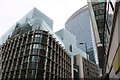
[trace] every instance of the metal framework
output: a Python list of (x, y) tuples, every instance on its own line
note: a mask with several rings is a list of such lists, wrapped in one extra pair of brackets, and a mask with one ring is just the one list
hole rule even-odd
[(47, 31), (41, 30), (33, 30), (35, 31), (30, 31), (27, 33), (20, 36), (15, 37), (11, 37), (3, 44), (1, 49), (2, 57), (2, 80), (11, 80), (15, 79), (16, 80), (30, 79), (35, 80), (33, 79), (42, 80), (54, 80), (52, 79), (59, 80), (57, 79), (63, 80), (70, 79), (71, 77), (71, 60), (70, 55), (68, 55), (65, 49), (63, 49), (59, 43), (53, 38), (51, 34), (50, 35)]

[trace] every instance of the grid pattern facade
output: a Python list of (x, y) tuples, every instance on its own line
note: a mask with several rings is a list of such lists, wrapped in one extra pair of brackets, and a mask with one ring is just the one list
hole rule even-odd
[(52, 79), (58, 80), (58, 79), (62, 80), (66, 79), (71, 78), (71, 59), (70, 57), (60, 44), (46, 31), (40, 30), (34, 30), (20, 36), (16, 37), (12, 37), (8, 39), (7, 40), (2, 46), (2, 80), (7, 80), (11, 79), (11, 80), (15, 79), (16, 80), (21, 79), (27, 79), (48, 80), (54, 80)]
[(89, 80), (90, 78), (94, 80), (99, 77), (99, 75), (98, 66), (95, 64), (91, 62), (84, 58), (82, 58), (83, 62), (83, 66), (84, 78), (85, 80)]

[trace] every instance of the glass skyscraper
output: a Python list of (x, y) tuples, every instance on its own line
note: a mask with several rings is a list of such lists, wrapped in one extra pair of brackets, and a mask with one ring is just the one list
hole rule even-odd
[[(97, 54), (95, 41), (92, 28), (91, 25), (90, 17), (89, 12), (88, 6), (85, 6), (81, 8), (77, 11), (69, 18), (65, 24), (65, 28), (76, 36), (77, 44), (78, 48), (79, 48), (84, 51), (88, 53), (89, 55), (89, 59), (94, 62), (97, 63), (98, 63), (97, 58)], [(86, 47), (85, 45), (86, 43)], [(82, 43), (84, 44), (81, 44)]]

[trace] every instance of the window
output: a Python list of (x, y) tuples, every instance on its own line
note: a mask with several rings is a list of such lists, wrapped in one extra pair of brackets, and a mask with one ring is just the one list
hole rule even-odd
[[(13, 78), (14, 72), (12, 70), (10, 77), (11, 78)], [(8, 76), (7, 74), (6, 76)]]
[(40, 35), (41, 34), (35, 34), (35, 38), (37, 38), (38, 37), (39, 39)]
[(32, 46), (30, 43), (29, 45), (27, 45), (25, 54), (28, 55), (31, 49), (31, 45)]
[(43, 43), (47, 43), (47, 36), (43, 35), (42, 36), (42, 41)]
[(31, 34), (28, 38), (28, 43), (30, 43), (32, 39), (32, 38)]
[(36, 34), (34, 40), (34, 42), (40, 42), (40, 34)]
[(26, 42), (26, 36), (23, 40), (23, 46)]
[(31, 49), (31, 44), (29, 44), (28, 46), (27, 44), (27, 49)]
[(44, 57), (40, 57), (38, 65), (38, 68), (41, 70), (45, 69), (44, 68), (45, 58)]
[(24, 59), (23, 63), (27, 63), (28, 61), (28, 57), (24, 57)]
[(18, 78), (19, 74), (19, 71), (17, 69), (16, 73), (15, 78)]
[(25, 54), (28, 55), (30, 51), (29, 49), (27, 50), (26, 50)]
[(21, 73), (21, 78), (25, 78), (26, 70), (22, 70)]
[(30, 56), (30, 62), (37, 62), (38, 56)]
[[(43, 79), (44, 75), (44, 70), (40, 70), (37, 72), (37, 76), (38, 80), (45, 80)], [(41, 76), (40, 77), (40, 75), (41, 75)], [(51, 78), (51, 80), (52, 80), (52, 79)], [(54, 79), (53, 78), (53, 80), (54, 80)]]
[(33, 49), (31, 54), (36, 55), (38, 55), (38, 50), (34, 49)]
[(25, 68), (27, 68), (27, 63), (23, 63), (23, 68), (27, 69)]
[(39, 49), (40, 45), (41, 44), (33, 44), (33, 49)]
[(18, 57), (19, 52), (19, 48), (17, 48), (16, 51), (16, 57)]
[(29, 67), (29, 69), (36, 69), (37, 63), (38, 62), (30, 62)]
[(42, 43), (40, 48), (44, 50), (46, 50), (46, 45), (42, 45)]
[(24, 52), (24, 46), (22, 47), (21, 48), (20, 56), (22, 56)]
[(35, 78), (36, 70), (28, 70), (28, 78)]
[(21, 64), (22, 60), (22, 58), (19, 58), (18, 62), (17, 69), (20, 69)]
[(46, 70), (49, 71), (50, 67), (50, 60), (48, 58), (47, 61)]
[(69, 49), (72, 53), (72, 45), (71, 46), (70, 44)]

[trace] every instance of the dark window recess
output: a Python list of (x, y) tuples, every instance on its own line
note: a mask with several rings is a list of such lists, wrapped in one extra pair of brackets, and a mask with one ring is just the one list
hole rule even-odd
[(38, 55), (38, 51), (39, 50), (33, 49), (31, 54), (34, 55)]
[[(36, 72), (36, 70), (28, 70), (28, 75), (27, 73), (28, 76), (27, 77), (31, 79), (31, 78), (35, 78)], [(40, 74), (39, 76), (41, 76)]]
[(22, 70), (21, 73), (21, 78), (25, 78), (26, 70)]
[(15, 79), (17, 79), (19, 75), (19, 71), (17, 70), (15, 74)]
[(38, 56), (30, 56), (30, 62), (37, 62)]
[(40, 57), (38, 64), (38, 69), (43, 70), (44, 70), (45, 60), (45, 58), (44, 57)]
[(49, 72), (46, 72), (46, 79), (44, 80), (49, 80)]
[(44, 74), (44, 70), (38, 70), (37, 75), (38, 80), (43, 80)]
[(30, 43), (32, 39), (32, 36), (29, 36), (28, 39), (28, 43)]
[(30, 51), (28, 48), (25, 53), (25, 55), (28, 55)]
[(27, 63), (23, 63), (23, 68), (26, 69), (27, 67)]
[(41, 56), (45, 56), (46, 54), (46, 50), (42, 49), (40, 49), (40, 54)]
[(48, 36), (42, 35), (42, 42), (46, 44), (47, 42), (47, 40)]
[[(10, 79), (13, 79), (14, 72), (12, 70), (10, 77)], [(8, 76), (7, 74), (6, 76)]]
[(29, 67), (29, 69), (36, 69), (37, 65), (37, 62), (30, 62)]
[(69, 48), (72, 53), (72, 45), (70, 45)]

